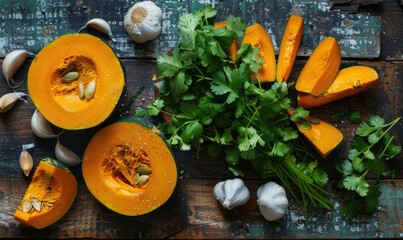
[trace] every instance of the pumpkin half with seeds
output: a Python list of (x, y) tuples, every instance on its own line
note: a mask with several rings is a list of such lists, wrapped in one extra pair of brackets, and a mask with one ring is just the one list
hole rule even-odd
[(31, 98), (36, 107), (48, 121), (57, 126), (64, 129), (74, 130), (90, 128), (98, 125), (104, 121), (111, 115), (117, 104), (122, 94), (125, 85), (124, 72), (120, 62), (112, 49), (99, 38), (88, 34), (67, 34), (58, 38), (43, 48), (36, 56), (33, 60), (30, 66), (27, 79), (28, 91)]
[(74, 201), (77, 191), (77, 182), (75, 177), (66, 166), (55, 160), (50, 158), (47, 158), (40, 161), (26, 192), (19, 206), (14, 214), (14, 218), (25, 225), (39, 229), (47, 227), (62, 218), (69, 209)]
[(89, 190), (95, 198), (108, 208), (120, 214), (130, 216), (136, 216), (148, 213), (156, 209), (166, 202), (173, 193), (177, 182), (177, 167), (175, 159), (168, 144), (165, 142), (164, 137), (152, 123), (145, 119), (132, 116), (122, 118), (120, 121), (109, 125), (98, 131), (89, 142), (84, 153), (82, 165), (82, 171), (84, 179)]

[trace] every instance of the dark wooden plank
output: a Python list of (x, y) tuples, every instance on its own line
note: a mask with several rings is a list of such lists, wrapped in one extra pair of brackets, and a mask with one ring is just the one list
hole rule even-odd
[[(109, 41), (119, 57), (125, 58), (138, 57), (156, 57), (168, 51), (178, 42), (179, 38), (177, 27), (180, 14), (193, 11), (208, 3), (213, 3), (219, 12), (217, 20), (222, 20), (229, 15), (240, 16), (248, 25), (257, 22), (262, 23), (271, 36), (277, 53), (288, 17), (291, 13), (303, 16), (305, 20), (305, 26), (304, 35), (299, 54), (301, 56), (308, 56), (321, 40), (327, 36), (333, 36), (337, 38), (341, 46), (343, 57), (375, 58), (379, 56), (380, 48), (381, 19), (378, 11), (350, 14), (337, 10), (333, 10), (327, 0), (313, 1), (304, 1), (300, 0), (286, 1), (259, 0), (245, 1), (240, 0), (228, 1), (192, 1), (160, 0), (154, 1), (163, 9), (162, 32), (159, 38), (144, 44), (136, 44), (130, 39), (123, 26), (123, 19), (126, 12), (133, 3), (127, 0), (103, 1), (60, 1), (62, 0), (47, 2), (12, 0), (3, 0), (0, 12), (0, 57), (14, 49), (25, 49), (36, 54), (46, 45), (56, 38), (64, 34), (77, 32), (90, 18), (99, 17), (104, 19), (110, 23), (116, 42)], [(87, 29), (82, 32), (96, 32)]]
[(22, 225), (13, 219), (14, 212), (23, 196), (27, 183), (22, 178), (0, 178), (0, 238), (28, 237), (45, 238), (100, 238), (153, 239), (157, 238), (198, 239), (216, 239), (245, 238), (249, 239), (270, 238), (300, 238), (319, 239), (324, 237), (333, 239), (393, 238), (401, 238), (402, 230), (401, 215), (403, 211), (403, 180), (381, 182), (381, 189), (383, 193), (380, 198), (380, 204), (378, 212), (368, 218), (362, 218), (349, 222), (345, 221), (338, 211), (340, 205), (337, 194), (332, 196), (336, 203), (335, 208), (329, 211), (315, 210), (310, 211), (311, 224), (306, 224), (304, 214), (298, 206), (291, 202), (285, 217), (276, 222), (268, 222), (261, 216), (256, 201), (256, 189), (265, 182), (261, 180), (246, 180), (245, 182), (251, 192), (251, 197), (246, 205), (230, 210), (224, 209), (214, 197), (212, 190), (214, 186), (219, 180), (199, 179), (181, 179), (172, 197), (158, 209), (146, 215), (135, 217), (128, 217), (117, 214), (104, 207), (90, 194), (82, 180), (79, 181), (79, 191), (76, 199), (72, 206), (65, 216), (53, 225), (45, 229), (39, 230), (32, 229)]
[(403, 45), (401, 42), (403, 35), (403, 29), (401, 25), (403, 21), (403, 5), (399, 5), (396, 1), (390, 0), (386, 0), (381, 6), (382, 22), (381, 49), (382, 49), (380, 57), (381, 59), (392, 60), (403, 60)]

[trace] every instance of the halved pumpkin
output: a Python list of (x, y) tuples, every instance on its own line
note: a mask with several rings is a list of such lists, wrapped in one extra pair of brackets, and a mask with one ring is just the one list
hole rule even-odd
[(323, 96), (316, 96), (306, 93), (298, 92), (298, 105), (302, 107), (307, 109), (312, 108), (319, 106), (351, 96), (365, 91), (369, 89), (375, 85), (378, 81), (378, 75), (376, 71), (372, 68), (364, 66), (352, 66), (340, 70), (337, 75), (335, 79)]
[[(67, 34), (58, 38), (43, 48), (36, 56), (32, 62), (29, 69), (27, 81), (29, 94), (36, 107), (48, 121), (57, 126), (64, 129), (74, 130), (90, 128), (98, 125), (108, 118), (115, 108), (122, 94), (125, 83), (124, 76), (124, 72), (119, 60), (112, 49), (100, 39), (88, 34)], [(87, 97), (83, 96), (84, 92), (79, 89), (84, 90)], [(69, 72), (71, 76), (66, 76)], [(90, 87), (94, 87), (92, 92)]]
[(175, 159), (169, 147), (156, 127), (146, 120), (141, 118), (131, 117), (126, 117), (120, 121), (107, 126), (96, 133), (88, 144), (83, 157), (82, 170), (84, 179), (89, 190), (95, 198), (108, 208), (120, 214), (130, 216), (136, 216), (148, 213), (158, 208), (169, 199), (175, 188), (177, 181), (177, 167)]
[[(343, 139), (343, 134), (334, 126), (324, 121), (311, 116), (307, 117), (309, 118), (303, 119), (310, 123), (310, 128), (307, 129), (302, 127), (301, 126), (300, 122), (296, 122), (296, 125), (300, 133), (302, 133), (312, 145), (315, 149), (320, 155), (321, 157), (325, 158), (340, 144)], [(289, 109), (288, 112), (291, 115), (296, 111), (293, 109)]]
[(54, 223), (64, 216), (71, 206), (77, 193), (77, 182), (75, 177), (66, 166), (55, 160), (50, 158), (47, 158), (40, 161), (26, 192), (14, 215), (15, 219), (24, 224), (39, 229), (44, 228)]
[(260, 51), (260, 55), (265, 62), (259, 71), (257, 77), (260, 82), (272, 82), (275, 80), (276, 72), (276, 63), (274, 49), (270, 36), (263, 26), (258, 23), (256, 23), (247, 27), (245, 30), (244, 36), (242, 40), (242, 44), (249, 44), (253, 47), (258, 47)]

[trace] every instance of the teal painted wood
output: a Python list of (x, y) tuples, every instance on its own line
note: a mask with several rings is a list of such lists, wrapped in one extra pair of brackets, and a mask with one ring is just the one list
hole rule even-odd
[[(105, 19), (111, 26), (116, 42), (108, 41), (120, 58), (145, 57), (156, 57), (168, 51), (178, 42), (179, 38), (177, 31), (179, 16), (184, 13), (194, 11), (204, 5), (211, 3), (218, 11), (217, 21), (223, 20), (229, 15), (239, 16), (248, 24), (259, 22), (266, 28), (272, 38), (276, 53), (278, 51), (284, 29), (290, 14), (297, 14), (303, 16), (305, 20), (305, 26), (303, 39), (298, 56), (309, 56), (313, 50), (324, 37), (332, 36), (337, 39), (341, 47), (343, 57), (375, 58), (379, 56), (380, 50), (381, 17), (376, 13), (364, 13), (348, 14), (344, 12), (330, 9), (330, 5), (327, 0), (312, 1), (302, 0), (226, 0), (222, 1), (206, 0), (199, 0), (195, 1), (187, 0), (180, 1), (174, 0), (156, 0), (157, 5), (163, 9), (162, 32), (157, 39), (143, 44), (137, 44), (132, 41), (123, 26), (123, 18), (127, 11), (135, 2), (127, 0), (101, 1), (84, 1), (62, 0), (52, 1), (0, 0), (1, 7), (0, 12), (0, 56), (4, 57), (6, 53), (16, 49), (25, 49), (36, 54), (46, 45), (63, 34), (77, 32), (91, 18), (99, 17)], [(84, 32), (95, 33), (95, 31), (85, 28)], [(100, 35), (107, 40), (106, 35)]]

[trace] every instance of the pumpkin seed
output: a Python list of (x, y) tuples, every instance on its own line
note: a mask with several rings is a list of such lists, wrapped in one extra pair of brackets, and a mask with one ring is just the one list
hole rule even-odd
[(78, 86), (78, 93), (79, 97), (81, 100), (85, 99), (85, 95), (84, 84), (82, 81), (79, 81)]
[(149, 176), (147, 175), (142, 175), (139, 177), (139, 181), (137, 185), (139, 186), (143, 186), (144, 184), (148, 182), (149, 178)]
[(85, 93), (85, 98), (88, 100), (92, 98), (94, 95), (96, 86), (96, 82), (97, 81), (93, 80), (89, 82), (86, 87), (85, 90), (84, 95)]
[(74, 65), (69, 65), (69, 66), (65, 68), (65, 69), (62, 73), (62, 77), (63, 77), (67, 74), (69, 73), (77, 70), (77, 67)]
[(78, 79), (79, 75), (79, 73), (75, 71), (70, 71), (72, 72), (69, 72), (65, 75), (62, 77), (62, 82), (66, 83), (70, 83)]
[(151, 173), (151, 169), (146, 165), (141, 165), (137, 168), (136, 172), (140, 174), (141, 175), (147, 175)]
[(52, 204), (57, 202), (57, 200), (55, 199), (50, 199), (45, 201), (48, 203), (51, 203)]
[(38, 212), (42, 211), (41, 210), (41, 208), (42, 202), (38, 199), (34, 197), (32, 199), (32, 207)]
[(311, 116), (310, 121), (311, 123), (316, 125), (320, 123), (320, 120), (318, 118), (312, 117)]
[(32, 202), (29, 200), (27, 199), (23, 201), (22, 206), (22, 211), (26, 213), (30, 212), (32, 209)]

